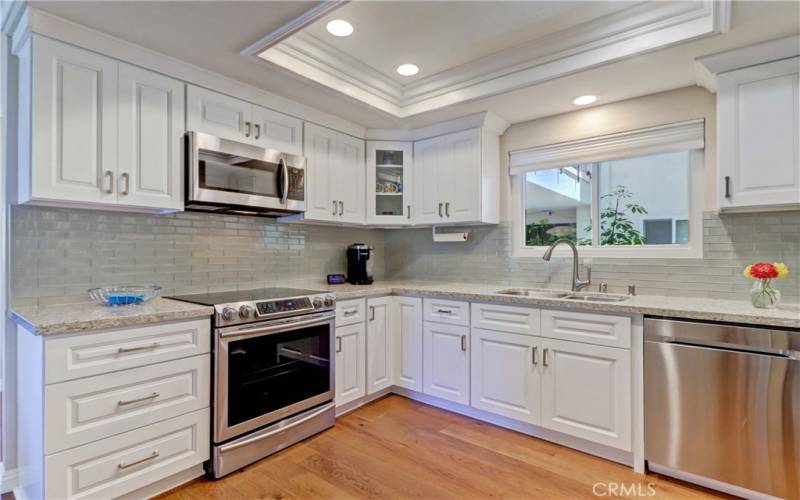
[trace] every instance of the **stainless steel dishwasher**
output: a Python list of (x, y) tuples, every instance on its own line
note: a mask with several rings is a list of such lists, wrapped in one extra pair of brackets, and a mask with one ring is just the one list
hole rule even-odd
[(800, 331), (676, 320), (646, 318), (644, 322), (645, 404), (645, 457), (652, 469), (667, 468), (712, 479), (782, 498), (800, 498)]

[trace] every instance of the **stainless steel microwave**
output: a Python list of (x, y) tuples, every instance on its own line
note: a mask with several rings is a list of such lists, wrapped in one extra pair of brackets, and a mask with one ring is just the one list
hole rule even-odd
[(199, 132), (187, 132), (186, 137), (187, 179), (185, 209), (197, 211), (277, 217), (305, 212), (306, 207), (305, 192), (305, 158), (271, 149), (230, 140)]

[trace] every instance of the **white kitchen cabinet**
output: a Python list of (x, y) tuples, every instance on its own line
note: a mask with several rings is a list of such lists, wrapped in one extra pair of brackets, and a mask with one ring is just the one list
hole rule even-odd
[(718, 180), (719, 206), (721, 210), (796, 209), (800, 206), (800, 56), (718, 74), (718, 104), (717, 108), (718, 146)]
[(468, 406), (470, 399), (469, 386), (470, 388), (469, 327), (435, 323), (425, 321), (423, 332), (423, 393)]
[(541, 339), (541, 392), (541, 425), (550, 429), (598, 443), (627, 451), (632, 450), (631, 371), (631, 354), (629, 350), (596, 345), (550, 339)]
[(472, 328), (471, 333), (471, 405), (476, 408), (514, 419), (538, 425), (540, 418), (540, 402), (541, 382), (539, 368), (541, 361), (541, 351), (538, 338), (528, 335), (494, 331)]
[(398, 297), (393, 298), (394, 310), (392, 314), (392, 324), (395, 329), (393, 336), (395, 341), (394, 353), (395, 385), (419, 392), (423, 392), (423, 335), (422, 298)]
[(335, 404), (339, 406), (356, 400), (366, 395), (366, 361), (365, 357), (366, 341), (366, 334), (364, 321), (358, 323), (336, 327), (336, 346), (335, 369), (336, 389)]
[(47, 38), (35, 35), (31, 39), (32, 50), (20, 50), (20, 158), (18, 174), (18, 201), (89, 207), (126, 207), (155, 211), (183, 209), (183, 159), (182, 138), (185, 131), (184, 102), (184, 85), (179, 81)]
[(562, 340), (567, 340), (614, 347), (631, 348), (631, 318), (627, 316), (559, 310), (543, 309), (541, 313), (541, 336)]
[(367, 178), (366, 182), (367, 200), (367, 224), (399, 226), (410, 225), (412, 221), (413, 208), (412, 204), (413, 146), (411, 142), (394, 142), (368, 141), (367, 146)]
[(392, 298), (388, 296), (367, 300), (367, 307), (368, 313), (366, 331), (366, 393), (371, 394), (390, 387), (394, 381), (394, 344), (392, 323), (394, 319), (391, 306)]
[(475, 128), (415, 142), (414, 184), (417, 188), (414, 193), (417, 212), (414, 217), (415, 223), (438, 224), (477, 223), (497, 223), (499, 219), (499, 139), (484, 129)]
[(365, 184), (364, 141), (311, 123), (306, 123), (304, 133), (307, 179), (307, 209), (305, 215), (306, 220), (360, 224), (365, 223), (364, 197)]
[(253, 130), (253, 137), (255, 144), (265, 148), (274, 149), (286, 153), (302, 156), (303, 152), (303, 123), (300, 119), (258, 106), (254, 105), (252, 114)]

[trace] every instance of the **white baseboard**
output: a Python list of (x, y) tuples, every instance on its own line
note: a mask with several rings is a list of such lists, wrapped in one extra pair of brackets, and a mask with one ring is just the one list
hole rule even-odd
[(336, 406), (335, 413), (336, 419), (359, 408), (367, 404), (393, 393), (394, 386), (389, 388), (383, 389), (375, 393), (364, 396), (354, 401), (341, 405)]
[(654, 463), (648, 463), (648, 469), (654, 472), (675, 478), (684, 481), (742, 498), (753, 500), (779, 500), (777, 497), (747, 489), (742, 487), (719, 481), (702, 476), (674, 469)]
[[(7, 470), (6, 471), (4, 463), (0, 463), (0, 493), (6, 493), (14, 491), (17, 487), (18, 483), (18, 473), (17, 469)], [(22, 497), (16, 497), (18, 500)]]

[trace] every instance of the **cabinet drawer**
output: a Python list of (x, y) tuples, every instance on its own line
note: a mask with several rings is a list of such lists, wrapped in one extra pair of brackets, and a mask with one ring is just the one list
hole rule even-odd
[(424, 316), (424, 320), (427, 321), (463, 326), (469, 326), (469, 312), (470, 308), (468, 302), (455, 301), (432, 298), (423, 300)]
[(189, 358), (45, 386), (45, 453), (50, 454), (204, 408), (210, 406), (210, 355), (202, 355)]
[(631, 324), (631, 318), (624, 316), (620, 316), (552, 310), (541, 310), (541, 326), (542, 336), (552, 338), (615, 347), (630, 348)]
[(210, 320), (206, 318), (190, 321), (158, 324), (149, 326), (45, 339), (45, 383), (48, 384), (142, 366), (206, 353), (210, 352)]
[(366, 305), (365, 299), (354, 299), (337, 302), (336, 309), (336, 326), (344, 326), (357, 323), (363, 323), (366, 317), (365, 313)]
[(471, 324), (473, 328), (479, 328), (505, 332), (539, 336), (540, 332), (541, 311), (537, 308), (473, 303), (471, 307)]
[(198, 411), (45, 457), (45, 498), (114, 498), (136, 490), (203, 462), (209, 458), (210, 414), (209, 408)]

